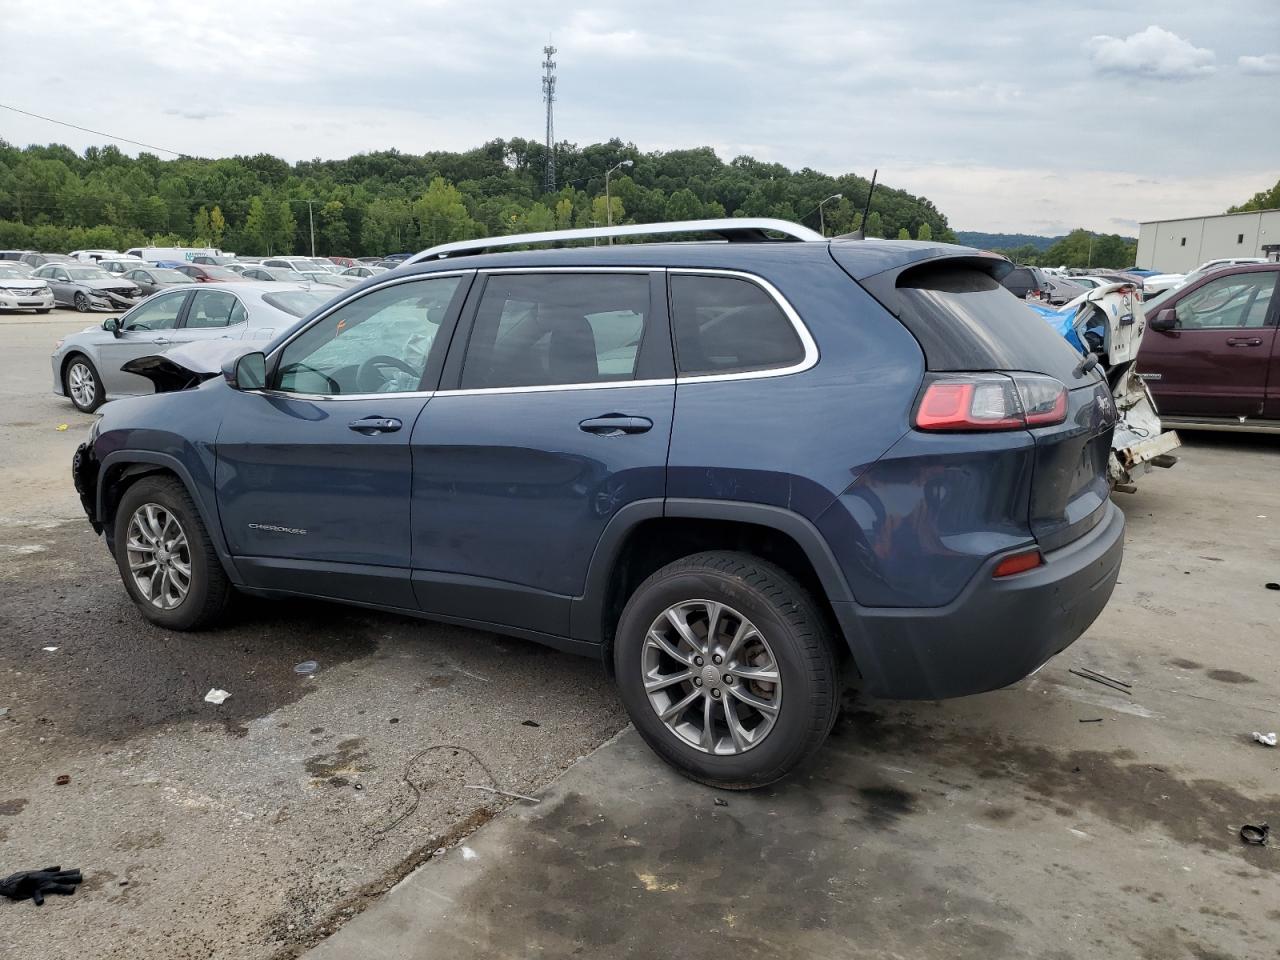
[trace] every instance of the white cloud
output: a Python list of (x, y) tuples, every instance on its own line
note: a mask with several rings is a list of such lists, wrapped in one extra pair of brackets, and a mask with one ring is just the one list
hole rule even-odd
[(1280, 54), (1271, 53), (1258, 56), (1243, 55), (1238, 58), (1238, 66), (1242, 73), (1254, 75), (1271, 75), (1280, 74)]
[(1103, 34), (1092, 37), (1085, 46), (1095, 67), (1101, 72), (1123, 74), (1152, 78), (1182, 80), (1213, 73), (1215, 56), (1212, 50), (1197, 47), (1176, 34), (1155, 25), (1123, 38)]

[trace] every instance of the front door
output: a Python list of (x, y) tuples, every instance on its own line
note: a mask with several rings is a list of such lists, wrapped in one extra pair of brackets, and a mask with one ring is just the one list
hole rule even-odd
[(189, 292), (181, 290), (159, 294), (132, 308), (119, 318), (119, 336), (106, 340), (98, 351), (103, 362), (99, 371), (107, 396), (126, 394), (148, 394), (154, 392), (154, 384), (145, 378), (120, 370), (130, 360), (163, 352), (175, 343), (174, 339)]
[(391, 282), (372, 289), (312, 322), (272, 355), (268, 390), (233, 393), (217, 436), (215, 484), (224, 536), (239, 569), (253, 586), (412, 609), (410, 514), (411, 462), (410, 437), (438, 376), (454, 314), (465, 293), (466, 276), (454, 275)]
[(1173, 417), (1257, 417), (1263, 413), (1271, 354), (1275, 336), (1275, 299), (1276, 271), (1244, 271), (1213, 278), (1174, 296), (1171, 306), (1176, 312), (1177, 327), (1169, 332), (1147, 329), (1140, 350), (1138, 368), (1150, 387), (1160, 412)]
[(639, 271), (483, 273), (472, 296), (474, 322), (461, 326), (446, 367), (443, 385), (414, 429), (414, 584), (420, 606), (429, 613), (568, 636), (571, 598), (583, 593), (589, 561), (606, 525), (618, 510), (635, 500), (662, 498), (675, 392), (665, 293), (661, 274)]

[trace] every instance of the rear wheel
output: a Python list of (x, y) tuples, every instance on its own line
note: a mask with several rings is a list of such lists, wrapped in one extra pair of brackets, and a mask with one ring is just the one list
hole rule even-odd
[(232, 589), (199, 515), (183, 484), (173, 477), (145, 477), (127, 489), (116, 511), (114, 533), (114, 552), (124, 585), (144, 617), (157, 625), (176, 630), (193, 630), (212, 624), (224, 610)]
[(63, 377), (64, 392), (78, 410), (85, 413), (90, 413), (97, 409), (105, 400), (105, 394), (102, 388), (99, 375), (92, 361), (82, 354), (74, 354), (65, 367)]
[(75, 309), (79, 312), (90, 312), (91, 308), (90, 302), (87, 296), (84, 292), (76, 292), (73, 299)]
[(614, 650), (614, 665), (622, 699), (641, 736), (661, 756), (687, 777), (719, 787), (740, 790), (770, 784), (786, 775), (822, 745), (834, 722), (838, 707), (838, 675), (826, 620), (811, 596), (782, 569), (745, 553), (713, 552), (686, 557), (659, 570), (635, 590), (620, 619)]

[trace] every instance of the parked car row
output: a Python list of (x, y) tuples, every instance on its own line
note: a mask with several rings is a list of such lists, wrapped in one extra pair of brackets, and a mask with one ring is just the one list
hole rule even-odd
[[(371, 258), (282, 256), (278, 257), (238, 257), (213, 248), (147, 247), (121, 252), (106, 249), (80, 250), (65, 254), (0, 249), (0, 265), (6, 270), (4, 279), (13, 283), (0, 284), (0, 310), (32, 310), (46, 312), (58, 304), (82, 311), (128, 309), (141, 297), (149, 296), (161, 289), (182, 283), (175, 274), (181, 274), (193, 283), (216, 283), (249, 280), (322, 285), (336, 290), (351, 287), (400, 265), (400, 261)], [(48, 287), (48, 295), (39, 291)]]

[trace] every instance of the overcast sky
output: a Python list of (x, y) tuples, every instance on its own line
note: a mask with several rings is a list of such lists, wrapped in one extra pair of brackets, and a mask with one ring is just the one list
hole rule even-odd
[[(0, 102), (132, 139), (202, 156), (268, 152), (293, 160), (379, 150), (465, 149), (496, 137), (543, 138), (540, 50), (550, 35), (558, 49), (557, 138), (583, 144), (619, 136), (646, 151), (711, 144), (726, 161), (739, 154), (835, 173), (881, 171), (882, 181), (932, 198), (955, 228), (1056, 234), (1075, 226), (1133, 234), (1138, 221), (1219, 212), (1280, 179), (1280, 4), (1274, 0), (1222, 0), (1198, 5), (1149, 0), (1041, 5), (992, 0), (846, 3), (593, 0), (590, 4), (498, 0), (282, 4), (228, 0), (206, 4), (0, 0), (5, 43), (0, 62)], [(0, 138), (16, 144), (63, 142), (79, 150), (103, 139), (0, 110)]]

